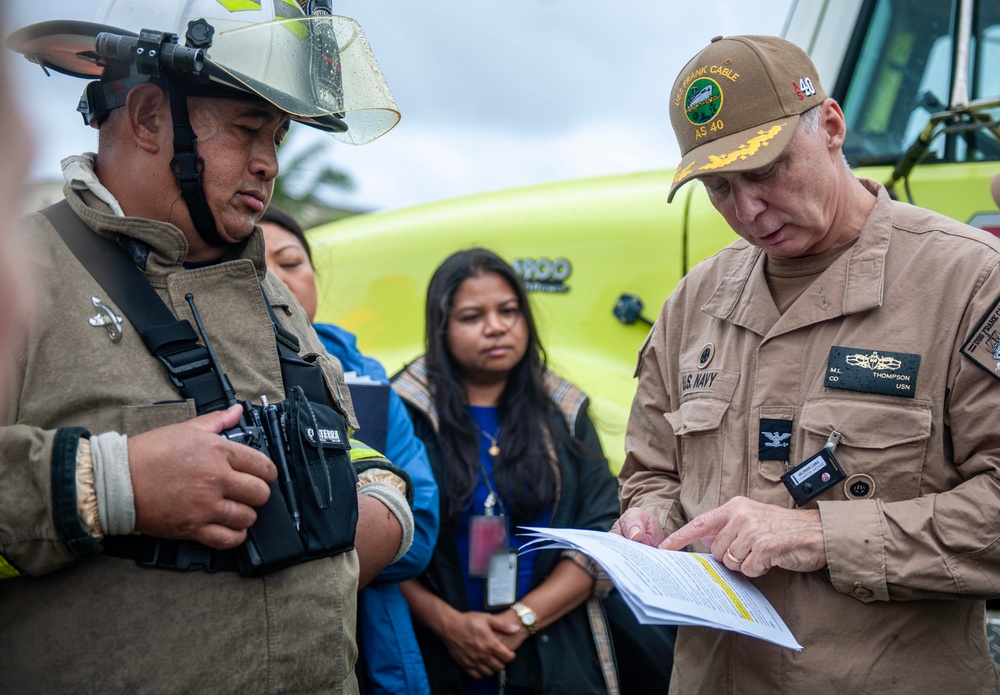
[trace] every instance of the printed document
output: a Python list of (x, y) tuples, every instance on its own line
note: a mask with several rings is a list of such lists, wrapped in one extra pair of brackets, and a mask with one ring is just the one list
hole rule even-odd
[(773, 607), (744, 575), (730, 570), (708, 554), (663, 550), (628, 540), (621, 536), (606, 532), (557, 528), (521, 527), (522, 534), (533, 539), (521, 552), (537, 549), (560, 548), (575, 549), (594, 559), (602, 566), (641, 623), (703, 626), (732, 631), (762, 639), (795, 650), (802, 649)]

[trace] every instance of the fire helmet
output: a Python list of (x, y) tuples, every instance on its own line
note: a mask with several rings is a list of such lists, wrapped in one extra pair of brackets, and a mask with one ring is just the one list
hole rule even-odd
[(104, 0), (95, 23), (57, 20), (26, 26), (8, 37), (8, 46), (44, 68), (83, 78), (99, 78), (88, 84), (78, 107), (88, 125), (99, 126), (112, 110), (125, 104), (129, 89), (148, 81), (162, 87), (169, 97), (174, 129), (172, 169), (198, 234), (212, 246), (224, 246), (205, 196), (201, 178), (205, 165), (198, 153), (188, 110), (187, 96), (263, 98), (296, 120), (323, 130), (352, 145), (370, 142), (397, 125), (399, 112), (360, 27), (354, 20), (332, 14), (332, 0), (267, 0)]

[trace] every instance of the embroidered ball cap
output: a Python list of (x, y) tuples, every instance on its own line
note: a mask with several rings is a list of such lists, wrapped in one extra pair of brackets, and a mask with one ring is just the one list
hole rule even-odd
[(781, 38), (766, 36), (717, 37), (687, 64), (676, 79), (670, 97), (669, 114), (683, 156), (671, 185), (668, 202), (685, 182), (698, 177), (757, 169), (767, 166), (779, 157), (791, 141), (801, 113), (822, 103), (826, 96), (821, 86), (817, 70), (808, 56), (801, 48)]

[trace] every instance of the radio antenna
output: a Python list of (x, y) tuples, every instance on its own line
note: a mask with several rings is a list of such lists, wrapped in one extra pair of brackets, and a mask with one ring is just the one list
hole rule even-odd
[(195, 305), (192, 293), (186, 293), (185, 298), (190, 307), (201, 338), (208, 352), (210, 363), (219, 378), (226, 402), (226, 407), (230, 407), (237, 404), (234, 391), (227, 377), (223, 372), (213, 348), (207, 336), (198, 311)]

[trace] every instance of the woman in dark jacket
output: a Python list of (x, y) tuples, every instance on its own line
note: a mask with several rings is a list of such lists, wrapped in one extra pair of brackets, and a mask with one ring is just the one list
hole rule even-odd
[(490, 251), (476, 249), (451, 255), (437, 270), (427, 292), (427, 352), (392, 380), (410, 410), (417, 435), (424, 441), (441, 493), (441, 532), (429, 568), (420, 578), (400, 585), (412, 611), (432, 690), (436, 693), (497, 693), (502, 683), (509, 694), (523, 692), (606, 693), (618, 690), (605, 615), (595, 595), (611, 587), (586, 556), (560, 551), (540, 551), (518, 556), (517, 526), (549, 526), (607, 530), (618, 515), (617, 485), (608, 468), (582, 392), (547, 369), (523, 285), (511, 267)]

